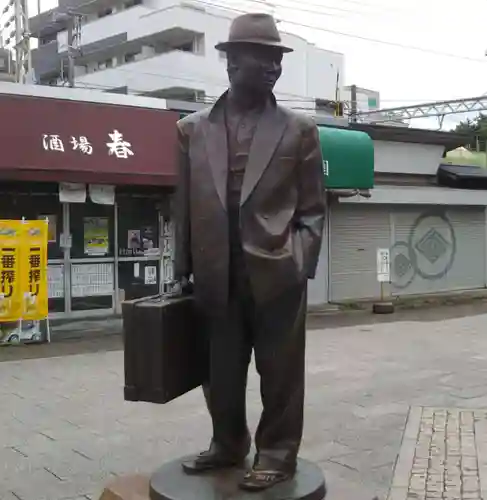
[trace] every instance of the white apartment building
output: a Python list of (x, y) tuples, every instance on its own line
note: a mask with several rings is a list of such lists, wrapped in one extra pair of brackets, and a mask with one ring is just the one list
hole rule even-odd
[[(227, 39), (231, 19), (239, 14), (220, 7), (216, 8), (205, 2), (177, 0), (60, 0), (60, 7), (31, 18), (30, 25), (33, 36), (38, 37), (39, 45), (33, 52), (33, 63), (37, 83), (56, 85), (62, 84), (66, 77), (68, 41), (67, 25), (74, 12), (82, 15), (75, 61), (76, 86), (112, 92), (131, 93), (179, 100), (202, 101), (213, 100), (227, 88), (225, 55), (214, 48), (215, 44)], [(294, 52), (285, 56), (283, 74), (276, 88), (276, 95), (283, 103), (298, 108), (315, 109), (316, 100), (333, 101), (341, 92), (344, 75), (344, 58), (342, 54), (321, 49), (296, 34), (282, 33), (283, 42), (293, 48)]]

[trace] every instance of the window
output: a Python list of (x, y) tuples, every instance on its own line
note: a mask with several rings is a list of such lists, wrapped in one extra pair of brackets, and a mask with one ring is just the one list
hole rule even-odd
[(112, 14), (113, 13), (113, 9), (112, 8), (108, 8), (103, 10), (98, 13), (98, 18), (102, 18)]
[(111, 58), (104, 61), (98, 63), (98, 69), (102, 70), (104, 69), (108, 69), (113, 67), (113, 59)]
[(127, 63), (134, 62), (138, 53), (128, 53), (124, 55), (124, 62)]
[(127, 9), (128, 9), (137, 5), (141, 5), (142, 4), (142, 0), (128, 0), (128, 1), (124, 3), (124, 8)]
[(194, 46), (193, 41), (191, 41), (179, 45), (175, 45), (174, 48), (174, 50), (176, 50), (188, 52), (194, 52)]
[(39, 38), (39, 45), (45, 45), (57, 39), (57, 33), (51, 33), (53, 34), (44, 35)]

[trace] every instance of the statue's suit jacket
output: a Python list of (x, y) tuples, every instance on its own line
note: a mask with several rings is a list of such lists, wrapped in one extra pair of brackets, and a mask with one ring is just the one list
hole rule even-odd
[[(315, 276), (323, 233), (325, 210), (322, 156), (316, 124), (311, 117), (280, 106), (272, 99), (261, 116), (254, 135), (245, 172), (240, 201), (240, 234), (251, 286), (256, 304), (264, 303), (293, 287), (302, 287)], [(175, 278), (180, 278), (193, 274), (195, 298), (204, 306), (223, 306), (228, 302), (229, 280), (229, 245), (227, 203), (228, 148), (225, 121), (226, 92), (212, 107), (190, 115), (178, 121), (179, 174), (175, 204), (176, 241), (175, 264)]]

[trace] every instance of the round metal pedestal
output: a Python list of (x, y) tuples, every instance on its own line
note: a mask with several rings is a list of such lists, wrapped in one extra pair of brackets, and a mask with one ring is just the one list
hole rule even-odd
[(196, 475), (188, 475), (182, 470), (181, 463), (187, 458), (184, 458), (165, 464), (152, 475), (150, 482), (150, 500), (157, 500), (298, 500), (323, 500), (326, 494), (325, 480), (322, 471), (317, 465), (302, 459), (298, 459), (297, 472), (291, 480), (283, 482), (261, 492), (245, 492), (237, 486), (251, 465), (250, 461), (243, 467), (207, 472)]

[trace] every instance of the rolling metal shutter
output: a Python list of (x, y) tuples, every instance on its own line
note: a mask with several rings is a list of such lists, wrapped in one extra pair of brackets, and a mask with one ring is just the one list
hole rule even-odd
[(330, 302), (336, 302), (351, 299), (360, 299), (376, 297), (380, 295), (380, 286), (377, 280), (376, 260), (377, 248), (389, 248), (391, 244), (390, 223), (388, 206), (375, 205), (333, 204), (331, 209), (330, 224)]
[(431, 293), (456, 290), (482, 288), (486, 283), (485, 254), (485, 217), (483, 208), (471, 207), (449, 207), (445, 210), (441, 207), (430, 206), (412, 207), (397, 206), (391, 208), (392, 214), (393, 244), (391, 248), (391, 292), (396, 295)]

